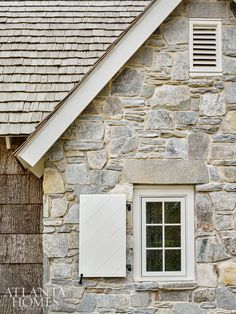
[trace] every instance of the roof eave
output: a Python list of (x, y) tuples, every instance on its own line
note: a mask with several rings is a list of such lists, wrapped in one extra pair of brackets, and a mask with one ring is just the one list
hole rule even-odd
[[(14, 154), (23, 165), (33, 172), (34, 168), (40, 163), (41, 164), (42, 157), (71, 124), (112, 78), (141, 46), (156, 29), (178, 5), (183, 0), (155, 0), (144, 11), (118, 39), (110, 48), (99, 60), (88, 74), (84, 78), (57, 107), (39, 126), (36, 130)], [(40, 166), (40, 171), (36, 171), (38, 176), (43, 175), (43, 170)]]

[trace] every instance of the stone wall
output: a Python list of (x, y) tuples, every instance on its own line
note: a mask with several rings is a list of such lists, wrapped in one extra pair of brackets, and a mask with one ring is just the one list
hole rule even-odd
[[(44, 202), (44, 276), (45, 286), (63, 287), (65, 294), (64, 302), (51, 306), (49, 313), (156, 313), (166, 314), (175, 313), (236, 313), (236, 182), (236, 20), (230, 8), (230, 1), (187, 1), (182, 3), (161, 27), (156, 31), (64, 134), (47, 155), (45, 163), (44, 186), (45, 197)], [(79, 285), (78, 259), (79, 249), (79, 195), (85, 193), (127, 192), (127, 201), (132, 202), (133, 185), (129, 175), (134, 171), (135, 163), (129, 163), (129, 167), (124, 166), (128, 159), (138, 159), (141, 164), (147, 159), (152, 162), (165, 160), (174, 166), (181, 161), (184, 169), (192, 161), (203, 165), (204, 170), (194, 171), (193, 176), (200, 176), (199, 182), (205, 184), (196, 184), (195, 189), (196, 281), (189, 283), (161, 283), (156, 282), (140, 283), (132, 281), (132, 271), (127, 271), (127, 277), (123, 279), (85, 279), (83, 285)], [(223, 26), (223, 76), (205, 77), (191, 78), (189, 74), (188, 53), (188, 17), (207, 17), (222, 18)], [(133, 264), (132, 212), (127, 212), (127, 263)], [(145, 183), (152, 183), (151, 178), (147, 177)]]

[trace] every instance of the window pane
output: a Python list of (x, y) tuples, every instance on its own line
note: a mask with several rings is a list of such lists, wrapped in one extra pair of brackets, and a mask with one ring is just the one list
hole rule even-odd
[(165, 247), (180, 247), (181, 245), (181, 227), (179, 226), (165, 226)]
[(147, 226), (146, 229), (146, 247), (162, 247), (162, 227), (160, 226)]
[(163, 269), (163, 261), (162, 250), (147, 250), (146, 253), (146, 265), (147, 271), (162, 271)]
[(162, 223), (162, 203), (160, 202), (147, 202), (146, 205), (146, 223)]
[(180, 202), (179, 202), (165, 202), (164, 206), (165, 208), (165, 223), (180, 223), (181, 204)]
[(181, 250), (165, 250), (165, 271), (181, 271)]

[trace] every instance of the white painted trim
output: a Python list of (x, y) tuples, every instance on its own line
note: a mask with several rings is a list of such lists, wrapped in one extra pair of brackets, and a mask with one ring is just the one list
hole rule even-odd
[(18, 159), (21, 163), (24, 168), (27, 169), (33, 173), (33, 174), (39, 178), (43, 175), (44, 169), (44, 161), (42, 157), (40, 160), (33, 166), (35, 167), (32, 167), (22, 159), (19, 156)]
[[(206, 19), (193, 18), (189, 19), (189, 47), (190, 69), (190, 74), (192, 77), (197, 76), (195, 77), (204, 76), (213, 76), (222, 75), (222, 24), (221, 19)], [(193, 26), (196, 25), (215, 25), (216, 27), (216, 66), (215, 68), (211, 67), (199, 67), (193, 66)]]
[[(134, 188), (134, 209), (133, 213), (134, 221), (134, 280), (139, 281), (150, 281), (154, 280), (163, 281), (189, 281), (194, 280), (194, 190), (193, 186), (169, 186), (139, 186)], [(150, 274), (143, 272), (142, 265), (143, 256), (142, 233), (142, 217), (141, 206), (142, 201), (141, 198), (151, 198), (157, 198), (161, 200), (171, 198), (181, 199), (185, 201), (184, 211), (182, 211), (182, 220), (185, 226), (183, 229), (181, 237), (184, 241), (182, 255), (184, 259), (183, 267), (181, 272), (151, 273)], [(183, 218), (184, 213), (185, 217)]]
[(11, 146), (11, 140), (12, 138), (8, 136), (6, 136), (5, 139), (6, 146), (7, 150), (10, 150)]
[[(146, 270), (146, 212), (146, 202), (162, 202), (162, 207), (163, 221), (164, 219), (164, 202), (172, 201), (181, 203), (181, 242), (182, 244), (186, 242), (185, 235), (185, 218), (186, 196), (184, 195), (180, 197), (142, 197), (141, 204), (141, 208), (142, 208), (141, 212), (142, 220), (141, 218), (142, 247), (142, 276), (145, 277), (173, 277), (186, 276), (185, 268), (186, 269), (185, 265), (186, 261), (185, 254), (185, 245), (181, 245), (181, 271), (175, 272), (168, 272), (164, 270), (156, 272), (151, 272)], [(163, 260), (163, 269), (165, 266), (165, 257), (164, 253), (165, 247), (164, 243), (165, 241), (164, 225), (167, 225), (163, 222), (159, 224), (162, 228), (163, 236), (163, 240), (162, 247), (159, 248), (162, 252)]]
[(126, 194), (91, 194), (89, 195), (80, 195), (80, 211), (79, 256), (79, 274), (83, 274), (85, 278), (90, 277), (126, 277)]
[(44, 124), (39, 127), (23, 146), (17, 151), (16, 156), (21, 160), (23, 160), (32, 167), (41, 159), (48, 150), (71, 124), (112, 78), (158, 27), (177, 6), (183, 0), (157, 0), (151, 5), (129, 30), (113, 47), (108, 54), (103, 57), (97, 65), (77, 88)]

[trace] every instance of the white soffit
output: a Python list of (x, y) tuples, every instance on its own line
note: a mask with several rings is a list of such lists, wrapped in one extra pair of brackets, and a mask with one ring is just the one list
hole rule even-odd
[(79, 260), (79, 273), (86, 277), (126, 277), (126, 196), (122, 194), (121, 195), (108, 194), (104, 195), (80, 195), (80, 215)]
[(81, 83), (61, 105), (32, 135), (19, 149), (15, 154), (18, 159), (25, 162), (33, 168), (48, 150), (72, 123), (96, 96), (102, 89), (122, 67), (130, 58), (178, 5), (183, 0), (158, 0), (153, 2), (151, 6), (144, 12), (130, 28), (117, 42), (108, 53), (103, 56), (93, 69)]

